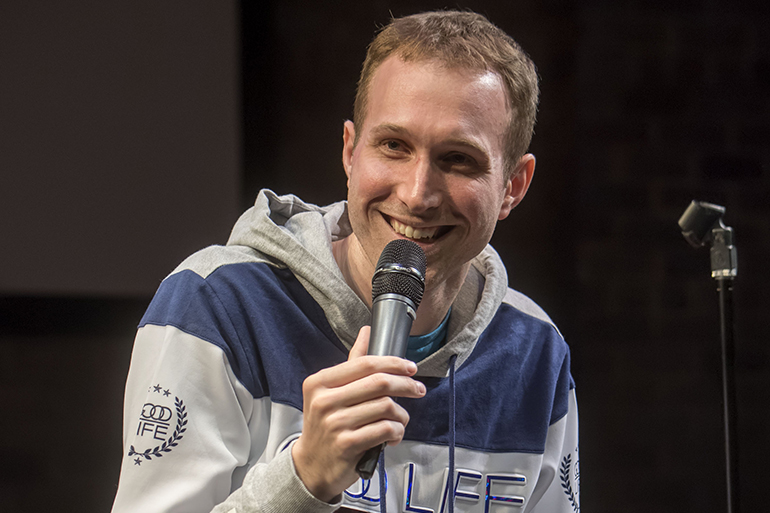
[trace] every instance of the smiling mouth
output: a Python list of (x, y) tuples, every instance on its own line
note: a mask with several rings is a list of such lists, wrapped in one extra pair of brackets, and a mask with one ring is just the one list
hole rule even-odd
[(412, 226), (404, 224), (392, 218), (386, 218), (395, 232), (410, 239), (422, 242), (432, 242), (448, 232), (451, 228), (449, 227), (441, 226), (426, 228), (416, 228)]

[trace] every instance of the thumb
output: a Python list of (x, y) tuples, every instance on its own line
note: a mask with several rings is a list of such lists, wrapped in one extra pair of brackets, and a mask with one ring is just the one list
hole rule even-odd
[(371, 328), (370, 326), (363, 326), (360, 330), (354, 345), (349, 352), (348, 361), (350, 361), (356, 358), (366, 355), (368, 350), (369, 340)]

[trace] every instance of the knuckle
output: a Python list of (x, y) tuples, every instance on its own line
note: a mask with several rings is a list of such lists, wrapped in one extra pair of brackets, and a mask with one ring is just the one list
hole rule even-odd
[(338, 450), (343, 454), (351, 452), (357, 449), (358, 442), (356, 437), (350, 432), (346, 431), (341, 433), (336, 439), (336, 445)]
[(369, 374), (376, 372), (378, 370), (377, 366), (377, 362), (376, 358), (372, 358), (367, 355), (356, 360), (356, 362), (361, 368), (365, 372)]
[(310, 375), (303, 381), (302, 388), (304, 394), (309, 394), (312, 390), (316, 388), (317, 380), (316, 375)]
[(402, 408), (391, 398), (386, 396), (383, 400), (384, 413), (390, 418), (399, 419), (399, 412)]
[(332, 399), (326, 394), (319, 394), (312, 398), (311, 403), (311, 407), (315, 410), (319, 412), (326, 412), (332, 409), (334, 403)]
[(356, 411), (348, 408), (343, 408), (341, 409), (334, 409), (333, 411), (329, 411), (326, 417), (327, 425), (334, 428), (335, 432), (341, 433), (350, 429), (354, 429), (357, 423)]
[(378, 373), (370, 376), (370, 380), (372, 388), (378, 391), (384, 391), (389, 389), (390, 384), (390, 380), (388, 376), (384, 374)]
[(385, 434), (388, 440), (395, 441), (400, 441), (403, 437), (405, 432), (405, 428), (403, 424), (396, 422), (390, 422), (386, 424), (388, 427)]
[(390, 397), (386, 396), (379, 400), (380, 413), (383, 418), (386, 418), (405, 426), (409, 419), (409, 413), (400, 405)]

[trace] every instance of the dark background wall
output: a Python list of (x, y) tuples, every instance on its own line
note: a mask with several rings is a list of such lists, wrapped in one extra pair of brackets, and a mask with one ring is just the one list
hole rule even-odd
[[(342, 121), (350, 117), (357, 74), (374, 29), (394, 16), (445, 6), (434, 2), (338, 2), (332, 7), (291, 0), (279, 2), (117, 2), (109, 6), (81, 1), (32, 8), (21, 2), (0, 6), (0, 165), (5, 185), (0, 192), (4, 253), (0, 270), (0, 402), (6, 414), (0, 426), (0, 510), (106, 511), (114, 495), (121, 453), (121, 400), (135, 326), (157, 283), (188, 253), (208, 244), (224, 242), (236, 217), (263, 186), (322, 204), (345, 196), (345, 179), (340, 165)], [(766, 265), (770, 227), (770, 3), (715, 0), (613, 2), (600, 0), (462, 2), (458, 5), (480, 11), (518, 40), (536, 62), (543, 81), (540, 114), (531, 150), (538, 156), (536, 176), (527, 198), (499, 228), (492, 241), (509, 267), (509, 283), (532, 297), (550, 313), (571, 345), (581, 418), (582, 504), (586, 512), (724, 511), (718, 308), (706, 250), (694, 251), (682, 238), (675, 223), (691, 199), (709, 200), (727, 206), (726, 223), (735, 229), (741, 267), (736, 289), (738, 415), (740, 424), (741, 496), (746, 512), (763, 510), (764, 463), (770, 458), (767, 330), (763, 321), (770, 304), (762, 289), (770, 282)]]

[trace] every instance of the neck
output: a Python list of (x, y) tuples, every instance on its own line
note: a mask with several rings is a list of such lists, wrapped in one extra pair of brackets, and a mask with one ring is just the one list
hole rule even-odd
[[(470, 262), (461, 269), (450, 276), (439, 277), (434, 275), (429, 266), (426, 281), (426, 288), (411, 330), (410, 335), (422, 335), (430, 332), (437, 328), (446, 315), (460, 290), (470, 267)], [(376, 262), (371, 262), (353, 233), (348, 237), (332, 242), (332, 249), (334, 257), (348, 285), (371, 309), (372, 304), (371, 289), (371, 280), (375, 270)]]
[(420, 335), (428, 333), (436, 329), (446, 316), (465, 280), (470, 264), (470, 262), (452, 276), (441, 279), (432, 275), (429, 267), (425, 293), (417, 312), (417, 317), (413, 324), (411, 335)]

